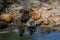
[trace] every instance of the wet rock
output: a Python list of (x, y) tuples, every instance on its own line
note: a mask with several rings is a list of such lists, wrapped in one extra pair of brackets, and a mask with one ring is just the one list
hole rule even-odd
[(30, 33), (30, 35), (34, 34), (36, 30), (36, 27), (32, 26), (34, 27), (31, 26), (29, 27), (28, 28), (28, 29)]
[(24, 33), (24, 29), (20, 29), (19, 32), (19, 36), (23, 37)]
[(47, 27), (42, 27), (41, 29), (46, 32), (49, 33), (52, 31), (51, 28)]
[(5, 29), (8, 27), (9, 27), (8, 24), (2, 21), (0, 21), (0, 30)]

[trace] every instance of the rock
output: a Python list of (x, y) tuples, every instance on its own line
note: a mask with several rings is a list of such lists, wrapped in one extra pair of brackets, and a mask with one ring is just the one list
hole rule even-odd
[(54, 17), (53, 20), (54, 22), (55, 20), (56, 24), (60, 24), (60, 17), (56, 16), (58, 17)]
[(4, 9), (6, 10), (6, 13), (10, 13), (13, 17), (14, 20), (16, 20), (21, 17), (21, 14), (19, 12), (21, 8), (22, 10), (22, 6), (18, 5), (20, 4), (14, 3), (10, 5), (9, 4), (8, 8)]
[(1, 29), (6, 29), (8, 26), (9, 28), (8, 24), (2, 21), (0, 21), (0, 29), (3, 30)]
[(0, 19), (1, 20), (5, 21), (6, 22), (12, 22), (13, 18), (11, 15), (12, 14), (1, 14)]
[(39, 16), (41, 16), (38, 8), (33, 8), (32, 11), (33, 9), (32, 14), (32, 19), (37, 19), (41, 17)]
[(31, 2), (30, 5), (31, 7), (36, 8), (40, 8), (41, 6), (41, 5), (40, 1), (36, 0), (35, 0)]
[(38, 26), (39, 25), (42, 23), (42, 19), (37, 19), (39, 20), (35, 20), (35, 22)]
[(49, 24), (49, 20), (47, 18), (45, 19), (44, 20), (44, 24)]
[(42, 11), (41, 15), (42, 19), (48, 18), (51, 14), (46, 10), (42, 10)]
[(21, 9), (20, 12), (22, 15), (21, 16), (21, 20), (20, 18), (21, 22), (25, 22), (24, 23), (28, 21), (31, 16), (30, 15), (29, 10), (23, 9)]
[(45, 32), (49, 33), (53, 30), (51, 28), (47, 27), (41, 27), (41, 29)]
[(50, 3), (45, 2), (45, 4), (43, 1), (42, 5), (42, 9), (50, 10), (53, 9), (53, 5)]

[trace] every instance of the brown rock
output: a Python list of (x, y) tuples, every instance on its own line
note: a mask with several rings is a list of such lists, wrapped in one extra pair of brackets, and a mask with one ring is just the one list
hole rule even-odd
[(57, 22), (55, 23), (60, 22), (60, 17), (57, 16), (53, 18), (53, 21)]
[(13, 18), (11, 15), (12, 14), (3, 14), (0, 16), (0, 20), (2, 20), (6, 22), (11, 22)]
[(44, 24), (49, 24), (49, 21), (46, 17), (44, 20)]
[(54, 6), (50, 3), (45, 2), (47, 3), (42, 3), (42, 8), (47, 10), (51, 10), (53, 7)]
[(41, 27), (43, 31), (47, 32), (48, 33), (49, 33), (53, 30), (51, 28), (47, 27)]
[(40, 18), (40, 13), (38, 8), (33, 8), (32, 11), (33, 9), (32, 14), (32, 19), (36, 19)]
[(43, 20), (39, 19), (34, 22), (38, 25), (42, 23), (42, 21)]
[(41, 14), (42, 19), (48, 18), (51, 14), (46, 10), (43, 10)]

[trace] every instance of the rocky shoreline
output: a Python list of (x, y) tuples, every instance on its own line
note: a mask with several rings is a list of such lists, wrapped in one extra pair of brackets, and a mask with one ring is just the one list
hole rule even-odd
[[(36, 27), (40, 27), (43, 28), (43, 30), (47, 31), (47, 30), (50, 31), (50, 30), (57, 30), (57, 31), (60, 31), (60, 11), (59, 11), (60, 10), (60, 3), (59, 3), (60, 1), (58, 0), (57, 1), (55, 0), (55, 2), (54, 1), (52, 2), (52, 0), (51, 0), (51, 2), (49, 1), (49, 2), (44, 2), (44, 1), (41, 2), (41, 1), (33, 1), (33, 3), (32, 2), (30, 4), (27, 4), (26, 2), (22, 1), (23, 2), (22, 4), (18, 3), (15, 1), (16, 3), (13, 3), (9, 5), (9, 4), (7, 8), (6, 7), (4, 12), (2, 12), (2, 14), (0, 15), (0, 20), (2, 18), (2, 20), (6, 20), (4, 19), (5, 17), (10, 18), (8, 16), (2, 16), (2, 14), (5, 14), (6, 15), (6, 14), (11, 14), (11, 16), (13, 17), (13, 21), (11, 23), (8, 23), (8, 24), (11, 24), (20, 28), (22, 28), (23, 25), (25, 25), (23, 28), (25, 28), (25, 26), (26, 26), (26, 27), (30, 25), (30, 22), (35, 22), (33, 24), (38, 25)], [(23, 16), (24, 19), (24, 16), (28, 13), (24, 14), (25, 12), (23, 10), (26, 9), (26, 11), (28, 10), (29, 11), (29, 15), (31, 15), (32, 14), (31, 18), (29, 18), (29, 20), (26, 23), (23, 22), (23, 23), (21, 22), (21, 15)], [(26, 3), (27, 5), (26, 6), (25, 5), (23, 5), (23, 3)], [(23, 9), (22, 11), (22, 13), (20, 13), (20, 10)], [(29, 1), (26, 0), (29, 3)], [(7, 20), (10, 20), (10, 19), (7, 19)], [(28, 16), (26, 17), (27, 18)], [(31, 4), (33, 4), (31, 5)], [(25, 7), (27, 7), (25, 8)], [(20, 25), (20, 24), (22, 24)], [(51, 2), (52, 2), (52, 3)], [(55, 3), (56, 2), (56, 3)], [(29, 5), (29, 6), (28, 5)], [(25, 6), (25, 7), (24, 7)], [(31, 20), (32, 19), (32, 20)], [(25, 25), (26, 24), (26, 25)], [(27, 26), (26, 25), (27, 25)], [(50, 29), (50, 30), (49, 30)]]

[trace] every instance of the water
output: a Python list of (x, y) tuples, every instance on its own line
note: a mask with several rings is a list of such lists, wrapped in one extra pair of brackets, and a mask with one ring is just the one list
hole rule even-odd
[(45, 33), (41, 33), (42, 31), (41, 29), (37, 28), (36, 32), (32, 35), (28, 35), (31, 36), (32, 36), (33, 39), (31, 40), (60, 40), (60, 32), (55, 32), (47, 33), (43, 31), (43, 32)]
[(52, 32), (49, 34), (39, 34), (41, 35), (37, 34), (34, 34), (33, 37), (35, 40), (60, 40), (60, 32)]
[[(27, 29), (26, 27), (24, 35), (23, 37), (19, 37), (18, 33), (14, 32), (4, 33), (6, 34), (0, 34), (0, 40), (60, 40), (60, 32), (53, 32), (49, 33), (42, 31), (39, 27), (37, 28), (36, 29), (36, 30), (34, 34), (32, 35), (30, 35), (28, 30)], [(12, 29), (17, 29), (16, 27), (14, 28), (12, 26)], [(45, 33), (42, 33), (43, 32)]]
[[(60, 32), (53, 32), (49, 33), (45, 32), (38, 28), (37, 28), (36, 32), (32, 35), (32, 38), (35, 40), (60, 40)], [(43, 32), (45, 33), (40, 33)]]
[[(25, 32), (25, 36), (28, 40), (27, 36), (27, 34), (29, 38), (30, 36), (30, 39), (29, 40), (31, 39), (32, 40), (60, 40), (60, 32), (53, 32), (49, 33), (45, 32), (38, 27), (37, 26), (35, 33), (33, 35), (29, 35), (29, 31), (28, 31), (26, 27)], [(40, 33), (43, 32), (45, 33)]]

